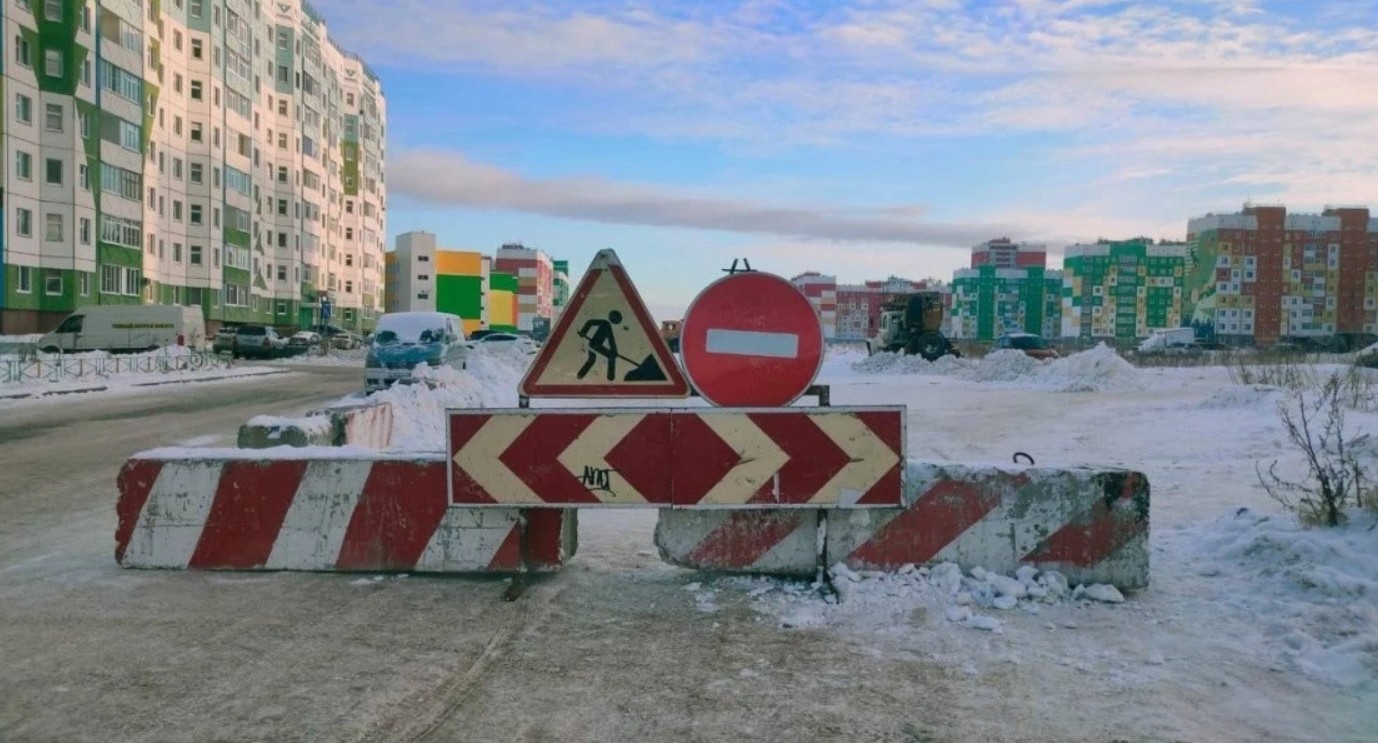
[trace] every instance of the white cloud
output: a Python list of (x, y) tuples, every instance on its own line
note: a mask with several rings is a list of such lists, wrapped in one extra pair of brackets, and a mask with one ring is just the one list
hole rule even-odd
[(917, 219), (922, 207), (904, 204), (849, 211), (827, 206), (785, 205), (756, 200), (716, 198), (644, 184), (621, 183), (594, 177), (538, 179), (472, 161), (457, 153), (412, 151), (395, 157), (388, 163), (391, 192), (431, 203), (477, 208), (504, 209), (555, 217), (611, 223), (715, 230), (751, 234), (764, 234), (821, 240), (888, 242), (966, 247), (1015, 228), (1006, 224), (946, 224)]

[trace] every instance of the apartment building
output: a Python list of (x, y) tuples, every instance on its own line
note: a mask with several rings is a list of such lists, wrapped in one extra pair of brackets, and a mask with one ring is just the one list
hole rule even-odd
[(1063, 337), (1128, 341), (1145, 338), (1152, 330), (1185, 326), (1183, 313), (1188, 247), (1185, 243), (1155, 242), (1145, 237), (1121, 241), (1102, 240), (1092, 244), (1078, 244), (1067, 247), (1064, 254), (1061, 323), (1060, 333)]
[(536, 325), (548, 324), (554, 315), (554, 268), (552, 258), (540, 249), (526, 247), (518, 243), (503, 244), (495, 253), (494, 264), (497, 271), (515, 276), (517, 280), (517, 310), (516, 325), (518, 330), (528, 332), (537, 330)]
[(411, 231), (397, 236), (394, 249), (385, 255), (385, 307), (388, 312), (413, 311), (438, 311), (454, 314), (462, 318), (466, 333), (489, 328), (492, 277), (491, 258), (475, 251), (457, 250), (437, 247), (436, 234), (422, 231)]
[(1228, 343), (1269, 345), (1288, 337), (1358, 336), (1378, 333), (1378, 222), (1366, 207), (1328, 207), (1318, 214), (1289, 214), (1283, 205), (1247, 205), (1233, 214), (1208, 214), (1188, 221), (1189, 274), (1187, 279), (1185, 311), (1189, 321)]
[(1041, 244), (1016, 243), (1005, 236), (972, 247), (970, 268), (954, 272), (949, 328), (953, 337), (989, 342), (1007, 332), (1028, 332), (1052, 338), (1060, 331), (1061, 317), (1062, 273), (1047, 268), (1047, 247)]
[(818, 314), (824, 339), (834, 339), (837, 334), (837, 286), (836, 276), (810, 271), (794, 276), (790, 282), (803, 293)]
[(45, 331), (74, 309), (87, 304), (156, 303), (198, 305), (212, 328), (246, 321), (293, 327), (317, 321), (321, 298), (331, 297), (335, 322), (355, 329), (369, 329), (381, 309), (386, 197), (383, 173), (386, 107), (379, 80), (361, 60), (330, 41), (323, 19), (303, 0), (262, 3), (245, 0), (46, 0), (0, 3), (8, 53), (3, 55), (5, 200), (0, 242), (0, 333)]
[(880, 315), (891, 300), (921, 291), (936, 291), (942, 293), (945, 307), (950, 307), (952, 297), (950, 287), (940, 281), (928, 280), (916, 281), (893, 276), (883, 280), (870, 280), (860, 284), (850, 284), (838, 285), (836, 294), (837, 304), (836, 339), (841, 340), (863, 340), (876, 334), (879, 328)]

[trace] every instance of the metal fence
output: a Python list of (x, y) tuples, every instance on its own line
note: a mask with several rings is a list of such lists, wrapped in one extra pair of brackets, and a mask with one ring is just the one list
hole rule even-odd
[(184, 355), (161, 355), (113, 356), (44, 354), (12, 359), (0, 360), (0, 385), (33, 382), (55, 382), (100, 379), (129, 374), (149, 374), (187, 372), (228, 368), (234, 363), (229, 355), (206, 352), (192, 352)]

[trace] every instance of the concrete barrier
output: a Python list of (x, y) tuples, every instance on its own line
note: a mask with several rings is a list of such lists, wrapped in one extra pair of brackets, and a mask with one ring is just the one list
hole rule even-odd
[[(825, 512), (823, 565), (842, 563), (856, 570), (896, 570), (904, 565), (951, 561), (967, 569), (979, 567), (1009, 575), (1022, 565), (1059, 570), (1073, 583), (1109, 583), (1123, 589), (1143, 588), (1149, 581), (1149, 485), (1142, 473), (1120, 470), (986, 467), (912, 464), (905, 469), (904, 507), (885, 509), (839, 509)], [(818, 552), (804, 549), (809, 531), (807, 520), (784, 522), (780, 511), (686, 511), (662, 509), (656, 533), (657, 544), (666, 560), (688, 567), (739, 572), (810, 574), (820, 565)]]
[(368, 403), (356, 405), (327, 408), (308, 412), (305, 417), (293, 418), (258, 416), (239, 428), (237, 445), (241, 448), (254, 449), (281, 446), (353, 446), (374, 449), (385, 449), (390, 445), (393, 427), (393, 414), (391, 406), (385, 403)]
[(357, 449), (298, 449), (266, 460), (250, 450), (210, 449), (190, 457), (186, 449), (142, 453), (129, 460), (119, 475), (115, 558), (122, 567), (142, 568), (399, 572), (484, 572), (546, 571), (561, 568), (577, 549), (576, 512), (556, 510), (451, 508), (447, 503), (445, 460), (415, 455), (391, 458)]

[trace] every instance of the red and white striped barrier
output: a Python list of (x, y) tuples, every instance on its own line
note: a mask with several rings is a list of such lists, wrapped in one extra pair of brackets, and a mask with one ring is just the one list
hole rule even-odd
[[(967, 569), (978, 567), (1009, 574), (1023, 564), (1062, 571), (1073, 583), (1109, 583), (1128, 590), (1148, 585), (1149, 487), (1141, 473), (1118, 470), (1028, 468), (1024, 470), (948, 465), (911, 465), (906, 470), (905, 507), (885, 509), (841, 509), (824, 512), (824, 565), (843, 563), (856, 570), (895, 570), (905, 565), (952, 561)], [(655, 540), (668, 561), (690, 567), (728, 571), (809, 573), (818, 567), (818, 554), (801, 549), (808, 529), (806, 522), (787, 529), (778, 511), (692, 512), (662, 509)]]
[(447, 502), (445, 462), (441, 459), (350, 458), (343, 454), (319, 456), (274, 454), (274, 459), (264, 459), (254, 451), (212, 450), (188, 459), (184, 451), (165, 459), (153, 451), (130, 460), (120, 474), (115, 560), (124, 567), (157, 568), (444, 572), (498, 572), (522, 570), (524, 546), (526, 569), (549, 570), (561, 567), (576, 549), (574, 512), (451, 508)]
[(342, 429), (342, 439), (339, 443), (345, 446), (355, 446), (372, 449), (387, 449), (391, 444), (393, 428), (393, 407), (387, 403), (373, 403), (339, 411), (336, 416)]

